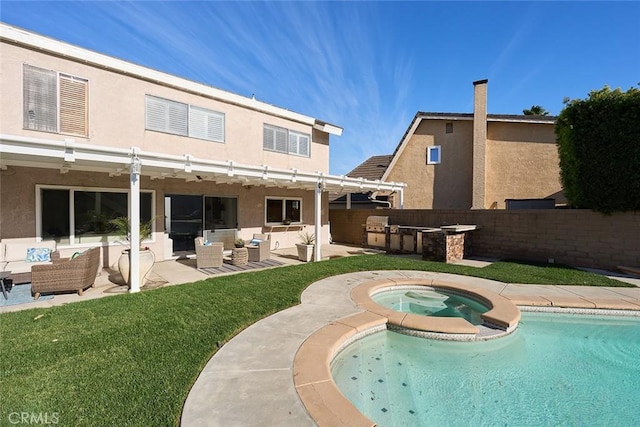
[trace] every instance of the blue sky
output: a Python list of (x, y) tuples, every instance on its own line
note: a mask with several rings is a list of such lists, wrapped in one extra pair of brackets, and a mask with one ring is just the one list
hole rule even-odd
[(330, 173), (343, 175), (372, 155), (392, 154), (417, 111), (463, 113), (472, 111), (473, 81), (488, 78), (488, 113), (517, 114), (537, 103), (555, 115), (563, 109), (563, 98), (586, 98), (591, 90), (608, 86), (625, 90), (640, 83), (640, 2), (455, 1), (373, 2), (219, 2), (215, 1), (47, 2), (1, 0), (0, 21), (122, 59), (259, 100), (333, 123), (344, 128), (343, 136), (331, 139)]

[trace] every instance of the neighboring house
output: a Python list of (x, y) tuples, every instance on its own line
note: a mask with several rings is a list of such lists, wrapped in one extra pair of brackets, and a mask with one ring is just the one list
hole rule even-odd
[[(335, 193), (329, 195), (329, 209), (367, 209), (386, 208), (390, 207), (387, 195), (383, 195), (376, 191), (370, 191), (362, 193), (341, 194)], [(374, 181), (381, 180), (383, 175), (386, 171), (393, 157), (392, 155), (383, 155), (381, 156), (372, 156), (364, 162), (359, 165), (346, 175), (349, 177), (365, 179)]]
[(155, 219), (152, 238), (142, 244), (150, 246), (159, 260), (175, 257), (179, 251), (193, 249), (193, 239), (205, 230), (215, 230), (212, 238), (228, 241), (236, 236), (250, 240), (254, 233), (271, 233), (272, 248), (294, 246), (302, 229), (316, 234), (318, 245), (328, 241), (328, 192), (383, 188), (388, 191), (402, 190), (403, 184), (362, 181), (328, 174), (330, 135), (341, 135), (341, 127), (288, 110), (77, 47), (1, 23), (0, 104), (0, 237), (3, 242), (15, 239), (56, 240), (63, 257), (81, 249), (101, 245), (103, 265), (113, 265), (122, 249), (121, 239), (110, 231), (109, 219), (129, 215), (134, 221)]
[[(414, 118), (392, 156), (392, 161), (381, 176), (382, 180), (395, 180), (407, 183), (403, 203), (404, 209), (501, 209), (522, 206), (530, 207), (549, 206), (549, 200), (537, 204), (537, 199), (554, 199), (550, 205), (566, 203), (560, 181), (559, 164), (554, 127), (556, 118), (551, 116), (513, 115), (487, 114), (487, 80), (474, 82), (474, 113), (440, 113), (418, 112)], [(398, 202), (391, 196), (392, 205), (398, 206)]]

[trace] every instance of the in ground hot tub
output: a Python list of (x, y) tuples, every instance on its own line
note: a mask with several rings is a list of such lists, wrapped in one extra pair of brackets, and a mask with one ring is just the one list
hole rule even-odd
[(485, 289), (470, 287), (459, 284), (432, 280), (401, 278), (391, 278), (362, 283), (350, 291), (351, 299), (364, 310), (386, 318), (387, 327), (436, 338), (462, 340), (481, 340), (495, 338), (510, 333), (517, 328), (521, 313), (516, 306), (505, 298)]
[(490, 307), (480, 302), (469, 297), (441, 290), (429, 289), (423, 287), (407, 288), (401, 289), (393, 289), (380, 291), (371, 296), (372, 300), (378, 304), (396, 311), (407, 313), (411, 313), (419, 315), (441, 317), (460, 317), (474, 325), (480, 325), (483, 323), (482, 314), (488, 312)]

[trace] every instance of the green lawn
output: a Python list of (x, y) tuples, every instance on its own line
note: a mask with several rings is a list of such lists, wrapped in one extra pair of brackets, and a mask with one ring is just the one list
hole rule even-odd
[(223, 343), (257, 320), (298, 303), (302, 291), (312, 282), (331, 275), (357, 271), (394, 269), (425, 270), (470, 275), (512, 283), (546, 283), (603, 286), (625, 286), (625, 284), (596, 275), (556, 266), (552, 267), (500, 262), (481, 269), (381, 255), (366, 255), (214, 278), (199, 282), (133, 294), (120, 295), (45, 309), (34, 309), (0, 315), (0, 425), (9, 425), (9, 414), (22, 412), (55, 415), (58, 425), (91, 426), (178, 426), (184, 400), (200, 371), (215, 352), (217, 342)]

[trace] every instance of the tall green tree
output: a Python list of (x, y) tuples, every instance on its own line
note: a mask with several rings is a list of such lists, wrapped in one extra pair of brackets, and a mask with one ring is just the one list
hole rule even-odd
[(547, 116), (550, 114), (546, 109), (539, 105), (532, 105), (532, 107), (528, 109), (524, 109), (523, 112), (524, 115), (532, 115)]
[(606, 86), (602, 89), (590, 91), (588, 99), (565, 100), (565, 106), (558, 117), (555, 127), (557, 137), (562, 183), (565, 195), (573, 207), (586, 208), (606, 213), (621, 211), (640, 211), (640, 90), (632, 87), (626, 92)]

